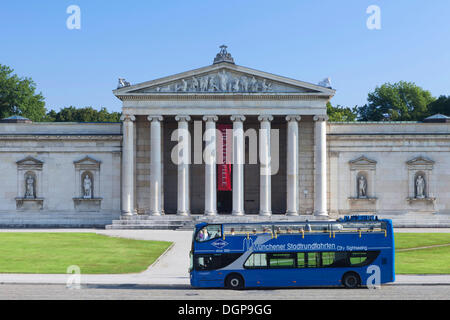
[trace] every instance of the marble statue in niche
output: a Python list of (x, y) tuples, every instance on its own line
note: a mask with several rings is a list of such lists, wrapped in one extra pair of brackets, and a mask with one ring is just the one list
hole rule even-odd
[(25, 183), (25, 195), (24, 197), (28, 199), (33, 199), (36, 197), (35, 194), (35, 190), (34, 186), (35, 184), (35, 180), (33, 176), (31, 175), (27, 175)]
[(361, 175), (358, 179), (358, 198), (367, 198), (367, 182), (364, 176)]
[(416, 188), (416, 193), (415, 197), (418, 199), (424, 199), (425, 197), (425, 180), (422, 175), (418, 175), (415, 182)]
[(84, 199), (88, 199), (92, 198), (92, 182), (88, 174), (86, 174), (84, 179), (83, 182), (83, 197)]

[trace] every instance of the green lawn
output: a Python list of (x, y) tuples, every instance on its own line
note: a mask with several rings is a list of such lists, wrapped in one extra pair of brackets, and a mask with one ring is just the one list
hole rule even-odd
[(450, 274), (450, 246), (437, 247), (431, 248), (410, 250), (406, 251), (400, 251), (403, 249), (407, 249), (446, 244), (450, 244), (450, 234), (446, 233), (395, 233), (395, 240), (396, 252), (395, 261), (396, 274)]
[(41, 273), (45, 274), (66, 273), (68, 267), (72, 265), (79, 266), (82, 274), (110, 274), (142, 272), (160, 256), (171, 244), (171, 242), (135, 240), (111, 237), (90, 233), (36, 233), (20, 232), (8, 233), (0, 233), (0, 273)]

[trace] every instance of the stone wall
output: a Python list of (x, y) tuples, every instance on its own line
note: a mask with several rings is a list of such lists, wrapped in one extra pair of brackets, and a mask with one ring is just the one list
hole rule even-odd
[[(367, 213), (376, 213), (380, 215), (424, 214), (450, 214), (450, 124), (442, 123), (328, 123), (328, 146), (329, 184), (329, 209), (332, 214)], [(367, 178), (367, 198), (358, 199), (356, 177), (357, 173), (365, 174)], [(423, 198), (415, 198), (415, 178), (418, 174), (424, 176), (426, 181), (425, 194)]]
[[(104, 222), (120, 215), (121, 129), (121, 124), (34, 123), (30, 124), (0, 123), (0, 169), (2, 173), (2, 182), (0, 186), (0, 225), (100, 225)], [(94, 193), (90, 199), (83, 199), (81, 176), (87, 172), (92, 178)], [(34, 197), (25, 197), (26, 177), (30, 175), (34, 177)]]

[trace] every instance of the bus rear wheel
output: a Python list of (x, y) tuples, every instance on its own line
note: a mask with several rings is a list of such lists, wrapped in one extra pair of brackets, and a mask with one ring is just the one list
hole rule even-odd
[(358, 274), (354, 272), (349, 272), (345, 274), (344, 275), (342, 279), (342, 283), (345, 287), (346, 288), (353, 289), (359, 287), (360, 283), (360, 278)]
[(229, 289), (240, 290), (244, 288), (244, 281), (243, 277), (239, 274), (234, 273), (227, 276), (225, 280), (225, 287)]

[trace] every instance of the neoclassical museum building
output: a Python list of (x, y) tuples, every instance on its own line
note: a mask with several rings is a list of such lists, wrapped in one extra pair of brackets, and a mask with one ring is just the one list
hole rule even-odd
[(419, 122), (365, 122), (333, 123), (328, 121), (326, 106), (335, 93), (328, 80), (313, 84), (237, 65), (223, 45), (212, 63), (205, 67), (137, 84), (130, 84), (122, 78), (113, 94), (123, 102), (122, 123), (35, 123), (17, 116), (0, 121), (0, 169), (2, 173), (0, 188), (0, 227), (65, 226), (131, 227), (161, 226), (170, 221), (183, 221), (224, 219), (259, 220), (331, 219), (350, 214), (372, 214), (393, 219), (396, 226), (450, 226), (450, 119), (439, 114)]

